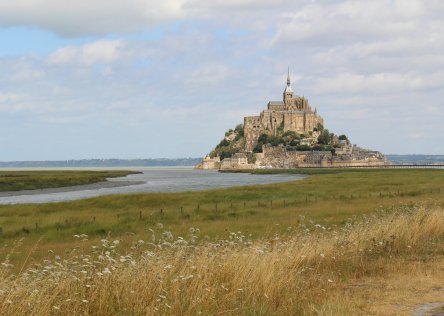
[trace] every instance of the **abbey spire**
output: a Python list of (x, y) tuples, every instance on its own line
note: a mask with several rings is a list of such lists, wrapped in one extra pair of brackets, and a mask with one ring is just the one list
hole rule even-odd
[(289, 68), (288, 66), (287, 83), (287, 84), (283, 94), (284, 100), (285, 103), (286, 101), (287, 100), (293, 98), (293, 91), (291, 87), (291, 82)]
[(288, 68), (287, 82), (287, 86), (288, 88), (291, 84), (290, 76), (289, 67)]

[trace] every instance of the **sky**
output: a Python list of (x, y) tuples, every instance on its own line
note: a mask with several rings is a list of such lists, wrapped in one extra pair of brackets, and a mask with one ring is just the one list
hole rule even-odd
[(222, 139), (225, 131), (243, 122), (243, 117), (260, 114), (270, 100), (281, 100), (289, 66), (295, 94), (306, 97), (324, 119), (325, 127), (337, 134), (346, 134), (353, 143), (389, 154), (444, 154), (444, 0), (179, 0), (82, 0), (70, 1), (48, 0), (0, 0), (0, 160), (53, 160), (103, 158), (167, 158), (204, 156)]

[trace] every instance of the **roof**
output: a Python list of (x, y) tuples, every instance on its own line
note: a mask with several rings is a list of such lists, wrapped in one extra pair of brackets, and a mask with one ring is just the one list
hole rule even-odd
[(271, 101), (267, 104), (272, 105), (284, 105), (286, 104), (282, 101)]

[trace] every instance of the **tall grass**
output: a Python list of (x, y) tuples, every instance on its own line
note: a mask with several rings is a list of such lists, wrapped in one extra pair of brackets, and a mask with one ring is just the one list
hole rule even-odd
[(15, 275), (8, 259), (3, 262), (0, 272), (0, 311), (6, 315), (82, 314), (99, 315), (149, 315), (153, 314), (172, 315), (271, 315), (303, 315), (320, 314), (351, 315), (357, 313), (357, 306), (343, 297), (334, 301), (330, 298), (337, 297), (343, 283), (350, 279), (363, 276), (382, 275), (395, 267), (402, 269), (401, 261), (422, 259), (444, 251), (444, 213), (442, 208), (430, 209), (411, 207), (388, 212), (380, 212), (349, 221), (344, 225), (327, 227), (307, 220), (301, 216), (296, 227), (288, 227), (285, 233), (266, 238), (253, 240), (241, 232), (228, 232), (226, 238), (214, 241), (206, 240), (201, 236), (198, 228), (190, 228), (187, 236), (174, 236), (159, 223), (156, 229), (147, 230), (144, 239), (135, 242), (129, 247), (120, 248), (123, 240), (104, 239), (92, 248), (88, 244), (86, 235), (75, 235), (78, 245), (63, 258), (50, 254), (47, 260)]

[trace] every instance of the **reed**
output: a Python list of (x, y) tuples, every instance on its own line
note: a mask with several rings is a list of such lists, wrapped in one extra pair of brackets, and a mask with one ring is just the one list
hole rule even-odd
[(147, 231), (146, 238), (135, 241), (129, 247), (124, 245), (125, 239), (105, 238), (90, 248), (87, 235), (76, 235), (77, 246), (64, 256), (52, 254), (44, 261), (15, 275), (7, 257), (0, 267), (0, 310), (3, 315), (85, 315), (112, 315), (116, 314), (147, 315), (157, 314), (170, 315), (360, 315), (379, 314), (373, 311), (371, 302), (365, 300), (367, 293), (349, 295), (351, 285), (369, 278), (386, 277), (390, 274), (413, 276), (412, 264), (435, 263), (442, 264), (444, 245), (444, 213), (442, 208), (400, 207), (389, 212), (381, 211), (349, 221), (343, 225), (331, 227), (300, 217), (298, 227), (288, 227), (285, 233), (266, 238), (251, 239), (247, 234), (235, 231), (227, 232), (223, 239), (207, 241), (198, 228), (190, 228), (187, 235), (176, 236), (161, 223)]

